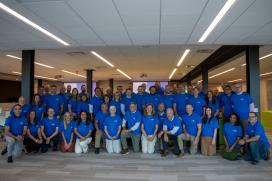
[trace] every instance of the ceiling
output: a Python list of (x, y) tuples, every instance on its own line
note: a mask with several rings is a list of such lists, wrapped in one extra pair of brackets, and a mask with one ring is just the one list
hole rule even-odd
[[(35, 67), (35, 74), (50, 77), (62, 75), (61, 81), (84, 81), (84, 78), (71, 75), (62, 72), (63, 69), (85, 75), (85, 69), (95, 69), (94, 80), (105, 80), (111, 78), (122, 80), (128, 79), (95, 57), (89, 52), (94, 50), (111, 62), (118, 68), (122, 70), (135, 80), (167, 80), (171, 72), (177, 63), (185, 49), (191, 49), (189, 54), (171, 79), (179, 79), (192, 69), (184, 66), (189, 65), (198, 65), (215, 50), (222, 45), (245, 45), (249, 44), (272, 45), (272, 15), (271, 10), (272, 0), (238, 0), (231, 8), (204, 43), (197, 42), (227, 0), (0, 0), (4, 4), (21, 14), (70, 44), (67, 48), (1, 10), (0, 11), (0, 73), (11, 74), (12, 71), (20, 71), (21, 62), (4, 56), (8, 53), (20, 57), (21, 49), (36, 49), (36, 61), (56, 67), (53, 70), (38, 66)], [(82, 52), (85, 54), (70, 56), (67, 52)], [(139, 78), (142, 73), (148, 74), (146, 78)], [(272, 50), (270, 46), (265, 46), (270, 54)], [(210, 50), (205, 53), (199, 53), (199, 50)]]

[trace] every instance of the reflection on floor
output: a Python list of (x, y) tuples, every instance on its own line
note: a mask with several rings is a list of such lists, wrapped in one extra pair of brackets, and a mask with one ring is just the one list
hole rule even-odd
[(212, 180), (219, 181), (237, 181), (264, 180), (271, 181), (272, 173), (272, 161), (261, 161), (256, 167), (242, 160), (233, 162), (224, 160), (219, 156), (209, 157), (210, 158), (199, 155), (193, 156), (187, 155), (183, 158), (177, 158), (171, 154), (166, 158), (161, 158), (159, 154), (150, 155), (138, 153), (139, 154), (131, 153), (125, 156), (114, 154), (110, 155), (104, 152), (96, 156), (91, 149), (91, 153), (85, 155), (67, 154), (63, 154), (59, 152), (51, 152), (44, 154), (36, 154), (26, 155), (10, 164), (6, 163), (6, 157), (0, 157), (0, 181), (42, 181), (46, 180), (55, 181), (60, 181), (107, 180), (114, 180), (118, 181), (127, 180), (134, 181), (149, 180), (160, 181), (158, 180), (170, 181), (183, 180), (208, 181)]

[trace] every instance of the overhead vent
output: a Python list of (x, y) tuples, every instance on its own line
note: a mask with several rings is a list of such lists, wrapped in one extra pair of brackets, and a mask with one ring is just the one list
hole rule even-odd
[(195, 52), (200, 53), (211, 53), (215, 50), (213, 49), (199, 49)]
[(85, 54), (85, 52), (79, 51), (76, 51), (72, 52), (67, 52), (68, 55), (73, 56), (84, 56)]
[(142, 75), (141, 73), (139, 77), (142, 78), (146, 78), (147, 76), (147, 74), (146, 73), (142, 73)]

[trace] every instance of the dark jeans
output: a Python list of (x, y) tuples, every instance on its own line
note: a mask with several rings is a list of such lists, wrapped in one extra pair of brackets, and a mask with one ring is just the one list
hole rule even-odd
[(248, 161), (257, 161), (261, 159), (265, 159), (267, 156), (268, 153), (269, 155), (269, 150), (266, 148), (264, 143), (262, 142), (250, 142), (247, 146), (246, 155), (245, 153), (244, 159)]
[[(169, 134), (168, 139), (169, 141), (172, 140), (174, 141), (174, 148), (173, 153), (177, 155), (178, 154), (182, 151), (179, 149), (178, 140), (177, 136), (175, 136), (171, 135), (171, 137)], [(163, 137), (162, 138), (163, 145), (163, 149), (164, 151), (168, 150), (168, 142), (165, 141)]]
[[(28, 154), (29, 153), (30, 153), (34, 151), (39, 152), (40, 148), (41, 148), (41, 144), (36, 143), (36, 142), (29, 138), (25, 138), (24, 141), (25, 148)], [(35, 138), (38, 139), (38, 136)]]
[(50, 141), (49, 144), (46, 144), (46, 140), (43, 140), (42, 146), (41, 147), (41, 151), (42, 153), (46, 153), (47, 152), (49, 147), (50, 147), (50, 143), (53, 142), (53, 150), (57, 150), (59, 142), (59, 135), (54, 136)]

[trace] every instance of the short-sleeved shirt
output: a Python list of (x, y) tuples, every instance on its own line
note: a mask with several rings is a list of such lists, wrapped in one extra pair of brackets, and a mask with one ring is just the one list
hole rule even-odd
[(30, 132), (30, 133), (33, 137), (37, 137), (39, 132), (40, 126), (40, 125), (38, 122), (37, 124), (33, 123), (32, 124), (28, 124), (28, 128)]
[(219, 128), (218, 119), (216, 117), (212, 117), (214, 118), (211, 118), (211, 120), (206, 122), (207, 123), (202, 123), (202, 136), (207, 137), (213, 137), (214, 133), (214, 129), (218, 129)]
[(75, 128), (77, 128), (78, 133), (83, 137), (87, 136), (90, 131), (93, 131), (93, 124), (91, 123), (90, 122), (87, 126), (86, 121), (82, 121), (79, 125), (76, 124)]
[(250, 104), (253, 103), (252, 99), (250, 95), (244, 92), (240, 94), (235, 93), (232, 95), (231, 100), (233, 111), (237, 114), (238, 114), (240, 120), (248, 120), (249, 112), (250, 112), (249, 107)]
[(104, 97), (100, 96), (99, 97), (94, 95), (90, 100), (89, 103), (90, 104), (93, 106), (93, 114), (96, 115), (100, 110), (101, 112), (101, 105), (103, 102), (103, 98)]
[(182, 116), (182, 120), (185, 126), (187, 133), (192, 136), (197, 136), (198, 126), (200, 123), (201, 125), (201, 118), (197, 113), (193, 113), (190, 115), (187, 114)]
[(11, 133), (15, 136), (22, 135), (24, 130), (24, 127), (27, 127), (28, 124), (27, 121), (24, 116), (17, 117), (13, 115), (9, 117), (8, 117), (5, 122), (5, 126), (9, 126), (10, 130)]
[(42, 120), (42, 116), (46, 111), (46, 109), (44, 105), (33, 105), (33, 110), (34, 110), (36, 115), (36, 119), (37, 119), (40, 124)]
[(104, 131), (104, 122), (106, 118), (108, 115), (107, 111), (106, 113), (104, 113), (100, 111), (101, 112), (98, 112), (95, 118), (96, 122), (97, 121), (99, 129), (102, 131)]
[[(131, 128), (137, 123), (141, 123), (142, 118), (141, 113), (137, 111), (133, 113), (130, 111), (126, 112), (126, 113), (123, 119), (127, 120), (126, 121), (126, 128), (130, 129)], [(139, 135), (141, 133), (140, 126), (135, 130), (131, 132), (134, 134)]]
[(250, 138), (256, 136), (260, 136), (259, 140), (257, 141), (262, 142), (265, 144), (265, 145), (268, 150), (270, 148), (270, 144), (265, 134), (264, 128), (263, 127), (259, 121), (256, 121), (258, 122), (254, 122), (256, 123), (252, 125), (249, 121), (248, 124), (246, 126), (246, 136), (247, 134)]
[(206, 106), (206, 103), (203, 97), (199, 96), (197, 97), (191, 97), (188, 102), (190, 104), (194, 107), (193, 108), (194, 113), (196, 113), (200, 116), (204, 115), (203, 114), (203, 107)]
[(46, 98), (46, 102), (47, 110), (50, 108), (53, 108), (55, 112), (55, 116), (59, 115), (61, 106), (63, 104), (63, 100), (59, 95), (55, 94), (48, 94)]
[(176, 116), (173, 116), (173, 117), (170, 121), (167, 117), (164, 121), (163, 126), (164, 130), (166, 128), (167, 131), (170, 131), (174, 129), (174, 127), (178, 127), (178, 129), (173, 136), (177, 136), (183, 133), (182, 124), (181, 120)]
[(66, 125), (66, 130), (64, 126), (64, 121), (61, 121), (60, 123), (59, 132), (64, 134), (65, 139), (66, 143), (70, 143), (71, 137), (74, 132), (74, 130), (76, 122), (74, 121), (70, 121), (70, 123)]
[(144, 116), (142, 120), (142, 124), (144, 125), (144, 129), (148, 137), (149, 136), (153, 136), (153, 133), (154, 135), (156, 125), (158, 126), (159, 121), (158, 120), (156, 116), (146, 115), (148, 116)]
[(184, 93), (179, 93), (175, 95), (174, 103), (176, 104), (176, 109), (179, 116), (181, 116), (185, 114), (186, 114), (186, 106), (189, 100), (189, 98), (188, 94)]
[[(225, 137), (227, 141), (229, 146), (231, 147), (236, 141), (237, 139), (242, 137), (242, 130), (241, 126), (230, 124), (232, 123), (228, 122), (224, 124), (223, 130), (223, 134)], [(236, 147), (239, 148), (239, 146), (237, 143)]]
[[(122, 123), (120, 116), (112, 116), (108, 115), (105, 120), (104, 125), (106, 128), (107, 126), (107, 131), (109, 135), (109, 136), (113, 137), (117, 135), (116, 139), (120, 139), (120, 134), (118, 135), (117, 136), (118, 131), (119, 127), (123, 124)], [(106, 139), (109, 139), (108, 135), (104, 134), (106, 135)]]
[(50, 119), (47, 117), (42, 120), (42, 125), (44, 128), (44, 132), (46, 136), (47, 137), (51, 136), (56, 130), (56, 128), (60, 128), (59, 127), (60, 122), (59, 119), (55, 118), (55, 117), (51, 119)]

